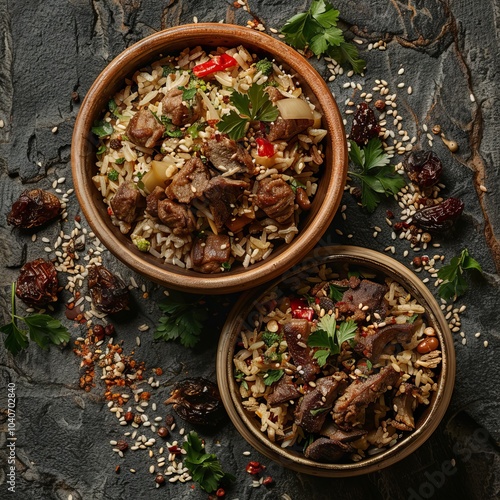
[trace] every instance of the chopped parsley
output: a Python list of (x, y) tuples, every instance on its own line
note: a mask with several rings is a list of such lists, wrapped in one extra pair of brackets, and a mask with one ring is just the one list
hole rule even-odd
[(117, 170), (113, 169), (108, 172), (107, 176), (110, 181), (117, 181), (119, 177), (119, 173)]
[(284, 374), (284, 370), (279, 369), (277, 370), (269, 370), (265, 373), (264, 378), (264, 385), (269, 386), (276, 382), (280, 380)]
[(341, 285), (330, 284), (329, 287), (329, 295), (332, 300), (336, 302), (342, 301), (343, 296), (343, 292), (349, 288), (350, 287), (339, 286)]
[(269, 347), (270, 347), (276, 343), (279, 343), (281, 340), (281, 336), (277, 333), (271, 332), (266, 330), (262, 335), (262, 339), (268, 348)]
[(91, 132), (101, 138), (106, 137), (112, 134), (114, 130), (112, 125), (109, 123), (103, 120), (99, 120), (99, 121), (94, 122), (92, 129), (91, 127)]
[(124, 157), (121, 157), (115, 160), (115, 162), (116, 164), (120, 165), (124, 163), (126, 161)]

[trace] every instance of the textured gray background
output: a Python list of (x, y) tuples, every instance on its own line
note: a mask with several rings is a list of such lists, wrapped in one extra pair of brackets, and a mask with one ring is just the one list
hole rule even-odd
[[(217, 451), (226, 469), (238, 477), (227, 498), (274, 499), (287, 492), (293, 500), (334, 498), (409, 499), (413, 488), (422, 498), (493, 499), (500, 495), (499, 370), (495, 352), (500, 346), (500, 330), (498, 325), (500, 250), (498, 235), (500, 228), (500, 171), (499, 122), (495, 115), (500, 92), (498, 32), (500, 6), (496, 0), (402, 2), (383, 0), (335, 1), (345, 27), (366, 43), (360, 47), (369, 67), (364, 78), (357, 78), (368, 92), (378, 77), (387, 80), (392, 87), (402, 80), (413, 87), (413, 96), (398, 91), (399, 112), (405, 117), (405, 125), (425, 149), (427, 141), (421, 125), (438, 123), (461, 147), (454, 155), (437, 139), (433, 148), (444, 162), (446, 194), (462, 197), (467, 208), (453, 236), (439, 239), (444, 254), (450, 259), (466, 245), (484, 268), (484, 278), (474, 277), (469, 293), (458, 303), (468, 305), (461, 324), (469, 342), (464, 347), (456, 335), (457, 381), (451, 405), (441, 425), (425, 445), (402, 462), (380, 472), (352, 479), (321, 479), (286, 471), (253, 451), (251, 458), (263, 461), (277, 483), (269, 490), (251, 487), (251, 477), (243, 470), (249, 459), (241, 453), (250, 448), (229, 423), (206, 436), (208, 450)], [(67, 230), (69, 224), (58, 221), (43, 229), (35, 245), (29, 236), (7, 226), (5, 216), (11, 204), (28, 184), (50, 189), (54, 179), (66, 176), (65, 190), (71, 186), (70, 153), (72, 127), (80, 105), (71, 101), (73, 90), (83, 97), (98, 73), (127, 46), (157, 30), (193, 21), (221, 21), (245, 24), (252, 16), (225, 1), (165, 0), (0, 0), (0, 117), (6, 125), (0, 129), (0, 263), (1, 267), (0, 308), (7, 320), (10, 286), (25, 258), (31, 260), (43, 254), (42, 235), (54, 242), (61, 228)], [(69, 346), (44, 352), (32, 346), (15, 360), (0, 349), (1, 430), (5, 430), (5, 384), (11, 380), (17, 385), (17, 484), (12, 498), (27, 499), (104, 499), (207, 498), (190, 484), (173, 484), (157, 490), (147, 469), (151, 462), (145, 453), (128, 451), (122, 460), (112, 452), (109, 440), (118, 438), (123, 431), (107, 408), (98, 387), (88, 394), (78, 388), (79, 361)], [(166, 412), (162, 404), (174, 382), (189, 374), (215, 379), (215, 352), (219, 326), (212, 322), (200, 347), (189, 351), (176, 344), (152, 344), (151, 331), (144, 333), (134, 358), (146, 360), (148, 367), (161, 366), (165, 372), (153, 397), (161, 416)], [(386, 208), (398, 209), (389, 202), (370, 216), (359, 209), (350, 195), (346, 194), (347, 222), (337, 216), (324, 240), (329, 242), (355, 244), (381, 251), (393, 242), (384, 221)], [(134, 311), (116, 323), (117, 339), (123, 340), (126, 353), (134, 349), (138, 326), (145, 323), (153, 327), (160, 315), (154, 301), (162, 296), (162, 288), (135, 276), (150, 291), (150, 300), (143, 300), (141, 291), (134, 291)], [(309, 2), (250, 1), (251, 10), (268, 27), (280, 28), (287, 18), (309, 6)], [(329, 84), (342, 109), (353, 89), (344, 89), (345, 76)], [(5, 435), (0, 434), (0, 498), (9, 498), (3, 476)], [(106, 252), (105, 262), (127, 279), (133, 274)], [(441, 481), (437, 472), (450, 459), (456, 459), (455, 473)], [(411, 259), (401, 257), (408, 245), (397, 240), (395, 257), (409, 266)], [(388, 50), (366, 52), (366, 45), (384, 39)], [(69, 206), (69, 221), (81, 212), (73, 194)], [(329, 75), (323, 61), (311, 61), (326, 79)], [(211, 306), (222, 322), (227, 308)], [(372, 237), (374, 224), (384, 228), (376, 240)], [(335, 229), (354, 234), (351, 239), (337, 235)], [(396, 75), (401, 64), (407, 69), (403, 77)], [(55, 314), (63, 318), (64, 306), (60, 305)], [(73, 340), (84, 331), (72, 328)], [(480, 183), (488, 187), (486, 195), (479, 190)], [(120, 474), (114, 473), (117, 464), (123, 466)], [(138, 469), (135, 475), (128, 472), (131, 467)]]

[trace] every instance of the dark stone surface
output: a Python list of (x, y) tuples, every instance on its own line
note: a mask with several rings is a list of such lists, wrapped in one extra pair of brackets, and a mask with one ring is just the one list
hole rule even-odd
[[(417, 135), (417, 145), (427, 148), (427, 137), (421, 126), (439, 123), (447, 136), (459, 142), (459, 151), (453, 155), (437, 137), (433, 148), (445, 165), (446, 194), (462, 197), (466, 207), (461, 222), (452, 235), (435, 237), (448, 260), (466, 246), (484, 268), (484, 277), (473, 277), (469, 292), (457, 302), (468, 306), (461, 318), (467, 346), (456, 332), (457, 380), (451, 406), (437, 431), (416, 453), (388, 469), (359, 478), (330, 480), (293, 473), (252, 452), (250, 458), (264, 462), (276, 483), (271, 489), (253, 488), (244, 467), (249, 459), (241, 453), (250, 448), (230, 424), (204, 435), (209, 450), (217, 452), (225, 468), (238, 477), (227, 499), (276, 499), (286, 492), (294, 500), (336, 498), (393, 499), (420, 498), (492, 499), (500, 497), (499, 371), (495, 353), (500, 347), (500, 331), (496, 314), (500, 308), (499, 276), (500, 188), (500, 126), (495, 112), (500, 95), (500, 53), (495, 34), (500, 20), (498, 3), (492, 0), (480, 2), (448, 1), (391, 2), (338, 0), (335, 4), (349, 33), (364, 41), (360, 48), (369, 65), (365, 77), (352, 77), (370, 93), (376, 79), (385, 79), (394, 90), (401, 80), (413, 88), (412, 96), (398, 89), (398, 109), (411, 136)], [(0, 0), (0, 118), (5, 124), (0, 130), (0, 230), (1, 280), (0, 309), (7, 322), (10, 286), (23, 262), (44, 254), (43, 236), (53, 245), (60, 231), (70, 232), (80, 211), (74, 194), (70, 196), (67, 221), (57, 221), (40, 231), (34, 244), (30, 235), (6, 226), (5, 214), (28, 182), (51, 191), (53, 181), (64, 176), (63, 192), (71, 186), (70, 150), (72, 126), (80, 105), (72, 101), (72, 91), (83, 97), (98, 73), (124, 48), (157, 30), (193, 21), (221, 21), (245, 24), (253, 16), (225, 1), (81, 0)], [(15, 382), (17, 399), (16, 493), (11, 497), (22, 499), (103, 499), (206, 498), (206, 494), (188, 484), (169, 484), (157, 491), (148, 468), (153, 462), (145, 450), (127, 451), (123, 460), (112, 451), (109, 441), (120, 438), (124, 431), (106, 405), (100, 385), (87, 393), (79, 388), (80, 360), (72, 353), (72, 343), (86, 328), (71, 326), (72, 340), (69, 346), (42, 351), (32, 345), (15, 359), (0, 350), (0, 401), (2, 432), (6, 429), (6, 382)], [(133, 290), (133, 311), (114, 323), (125, 353), (135, 352), (134, 359), (145, 360), (149, 370), (160, 365), (164, 373), (151, 399), (159, 406), (149, 417), (167, 414), (163, 403), (175, 382), (188, 374), (215, 379), (215, 352), (219, 328), (228, 307), (210, 306), (219, 319), (210, 323), (201, 346), (189, 351), (174, 343), (153, 344), (151, 331), (160, 315), (155, 303), (163, 296), (163, 289), (137, 276), (104, 251), (103, 261), (128, 281), (131, 276), (150, 293), (146, 300), (140, 288)], [(398, 260), (411, 267), (412, 250), (407, 258), (402, 257), (408, 242), (391, 240), (391, 229), (384, 223), (386, 207), (398, 212), (396, 203), (387, 202), (370, 216), (346, 193), (347, 221), (337, 216), (323, 242), (355, 244), (381, 251), (394, 243)], [(269, 28), (282, 26), (285, 20), (308, 6), (309, 2), (250, 1), (251, 12)], [(348, 96), (359, 102), (359, 92), (342, 86), (349, 80), (344, 74), (329, 84), (343, 113)], [(9, 498), (6, 482), (6, 435), (0, 433), (0, 498)], [(62, 319), (68, 292), (64, 292), (54, 314)], [(367, 51), (367, 45), (383, 39), (388, 49)], [(327, 79), (330, 75), (323, 60), (311, 61)], [(152, 328), (141, 335), (136, 328), (145, 323)], [(372, 235), (375, 224), (383, 229), (375, 240)], [(142, 335), (141, 347), (136, 346), (135, 336)], [(405, 75), (396, 74), (402, 65)], [(432, 277), (428, 286), (435, 292)]]

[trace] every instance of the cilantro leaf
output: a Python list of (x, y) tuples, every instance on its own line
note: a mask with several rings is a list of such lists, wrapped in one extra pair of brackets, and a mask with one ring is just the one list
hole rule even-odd
[(354, 339), (357, 329), (357, 325), (355, 321), (351, 320), (341, 323), (337, 332), (337, 340), (339, 347), (345, 342)]
[(343, 292), (348, 289), (348, 287), (344, 287), (339, 285), (331, 284), (329, 286), (329, 295), (332, 300), (336, 302), (338, 302), (342, 300), (343, 296)]
[(112, 125), (108, 122), (101, 120), (102, 121), (98, 121), (94, 122), (92, 129), (91, 127), (91, 132), (99, 137), (106, 137), (112, 134), (114, 130)]
[(331, 354), (331, 353), (330, 349), (322, 349), (316, 351), (313, 356), (317, 360), (320, 367), (324, 366), (326, 363), (328, 358)]
[(351, 171), (347, 172), (352, 176), (358, 178), (361, 182), (361, 196), (362, 206), (366, 208), (369, 212), (373, 212), (383, 198), (397, 193), (406, 183), (402, 176), (394, 172), (393, 168), (389, 164), (389, 160), (388, 156), (384, 151), (380, 139), (376, 138), (371, 138), (364, 148), (360, 148), (354, 141), (350, 140), (351, 148), (349, 155), (349, 160), (354, 164), (361, 168), (361, 173)]
[(225, 133), (232, 139), (237, 140), (245, 136), (248, 119), (242, 119), (238, 114), (238, 113), (233, 110), (222, 118), (222, 120), (216, 125), (220, 132)]
[(476, 270), (482, 273), (482, 269), (478, 261), (469, 255), (468, 249), (464, 248), (460, 254), (460, 255), (453, 257), (448, 265), (443, 266), (437, 273), (438, 277), (443, 281), (438, 290), (438, 295), (442, 298), (446, 300), (462, 295), (468, 290), (468, 284), (464, 275), (464, 271), (469, 270)]
[(284, 374), (284, 370), (268, 370), (264, 376), (264, 385), (269, 386), (276, 382), (280, 380)]
[(193, 99), (197, 92), (197, 89), (194, 85), (192, 88), (188, 88), (181, 86), (177, 88), (183, 91), (182, 96), (182, 100), (187, 102)]
[(28, 347), (29, 342), (27, 336), (26, 332), (18, 328), (14, 321), (2, 326), (0, 329), (3, 333), (8, 334), (4, 341), (5, 346), (13, 355), (17, 355), (20, 351)]
[(192, 300), (192, 295), (170, 292), (168, 298), (163, 302), (158, 305), (163, 314), (160, 318), (154, 334), (154, 340), (162, 339), (166, 341), (178, 339), (184, 347), (193, 347), (198, 343), (203, 327), (203, 325), (208, 316), (207, 308), (201, 304), (199, 299)]
[(194, 481), (196, 481), (205, 492), (210, 493), (217, 490), (221, 482), (228, 480), (234, 481), (234, 476), (224, 472), (221, 464), (215, 454), (211, 454), (205, 453), (203, 442), (195, 431), (191, 431), (187, 436), (187, 440), (183, 443), (183, 449), (187, 452), (184, 456), (184, 464), (188, 469)]
[(308, 48), (316, 55), (326, 54), (333, 58), (341, 65), (350, 65), (356, 73), (361, 73), (365, 66), (365, 61), (359, 58), (358, 48), (350, 42), (346, 42), (342, 30), (337, 27), (340, 13), (330, 3), (323, 0), (314, 0), (307, 12), (298, 14), (289, 19), (281, 29), (285, 42), (299, 50), (304, 50)]

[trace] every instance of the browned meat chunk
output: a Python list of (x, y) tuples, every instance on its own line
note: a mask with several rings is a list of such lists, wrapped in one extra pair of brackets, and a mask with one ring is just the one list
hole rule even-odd
[(247, 172), (251, 175), (258, 173), (259, 169), (253, 162), (251, 156), (246, 149), (235, 141), (224, 136), (218, 135), (216, 137), (207, 141), (203, 148), (203, 152), (215, 168), (224, 172), (230, 171), (238, 169), (242, 172)]
[(214, 216), (214, 221), (218, 229), (221, 229), (230, 218), (232, 214), (232, 208), (237, 200), (242, 194), (244, 189), (250, 186), (247, 182), (238, 180), (233, 180), (220, 176), (216, 176), (210, 180), (204, 194), (208, 201), (212, 215)]
[(415, 329), (415, 324), (404, 323), (406, 324), (391, 324), (377, 330), (372, 330), (357, 332), (356, 337), (356, 343), (355, 350), (373, 362), (371, 363), (377, 363), (386, 345), (390, 342), (395, 340), (399, 343), (406, 343), (410, 341)]
[(162, 110), (164, 115), (171, 119), (172, 123), (177, 126), (182, 126), (193, 123), (201, 116), (202, 108), (200, 96), (196, 93), (191, 103), (185, 102), (183, 99), (183, 91), (177, 88), (175, 88), (168, 91), (162, 101)]
[(198, 198), (202, 196), (210, 180), (210, 175), (208, 169), (199, 158), (195, 157), (189, 160), (174, 176), (171, 182), (165, 191), (168, 198), (177, 200), (181, 203), (190, 203), (194, 198)]
[(165, 129), (163, 125), (159, 122), (149, 109), (141, 109), (131, 118), (125, 132), (128, 138), (135, 144), (149, 148), (153, 148), (158, 140), (162, 137)]
[(307, 432), (312, 433), (319, 433), (323, 425), (328, 414), (332, 408), (334, 402), (339, 392), (341, 392), (347, 387), (346, 374), (338, 372), (333, 376), (324, 377), (316, 380), (316, 387), (305, 395), (295, 411), (295, 423)]
[(110, 203), (111, 207), (116, 218), (129, 224), (133, 222), (136, 216), (137, 208), (141, 200), (141, 195), (136, 185), (131, 181), (121, 183)]
[(156, 186), (152, 192), (146, 197), (146, 210), (150, 215), (154, 217), (158, 217), (158, 202), (166, 198), (165, 190), (159, 186)]
[(333, 421), (329, 420), (323, 426), (320, 431), (321, 435), (329, 438), (330, 439), (344, 443), (346, 443), (357, 440), (367, 434), (367, 431), (362, 429), (356, 429), (349, 431), (345, 431), (338, 428)]
[(272, 391), (267, 397), (267, 402), (270, 406), (274, 406), (279, 405), (298, 398), (302, 396), (302, 394), (297, 388), (293, 382), (291, 376), (285, 375), (277, 382), (272, 385)]
[(324, 437), (321, 437), (316, 440), (307, 447), (304, 453), (305, 457), (320, 462), (327, 463), (331, 463), (340, 461), (346, 453), (351, 453), (355, 451), (350, 445)]
[[(348, 289), (344, 293), (341, 301), (336, 304), (342, 314), (352, 314), (355, 321), (363, 321), (367, 316), (375, 313), (379, 314), (382, 319), (387, 315), (387, 302), (383, 299), (388, 287), (384, 285), (376, 283), (363, 278), (357, 287)], [(361, 303), (364, 310), (359, 307)]]
[(345, 291), (345, 289), (350, 288), (354, 289), (358, 287), (360, 283), (359, 277), (354, 276), (350, 276), (349, 279), (335, 280), (331, 280), (326, 282), (322, 282), (317, 284), (311, 289), (310, 294), (313, 296), (321, 297), (322, 296), (329, 296), (330, 292), (330, 285), (334, 286), (340, 291)]
[(180, 236), (189, 234), (196, 229), (196, 221), (194, 216), (190, 209), (185, 206), (168, 199), (163, 199), (158, 202), (158, 216), (160, 220), (172, 230), (173, 234)]
[(291, 355), (294, 363), (297, 367), (301, 367), (299, 371), (303, 371), (302, 377), (307, 382), (312, 381), (320, 370), (316, 360), (313, 358), (314, 350), (307, 346), (307, 342), (310, 332), (310, 323), (305, 319), (293, 319), (284, 325), (284, 335)]
[(280, 117), (270, 126), (269, 132), (267, 136), (268, 141), (285, 140), (290, 139), (301, 132), (312, 126), (314, 122), (312, 119), (284, 119)]
[(358, 378), (351, 383), (343, 394), (337, 400), (333, 409), (333, 420), (341, 429), (348, 430), (363, 424), (365, 419), (365, 410), (368, 405), (376, 400), (391, 387), (397, 386), (401, 374), (395, 371), (393, 367), (390, 365), (381, 369), (379, 373), (370, 376), (365, 379)]
[(290, 186), (282, 179), (272, 179), (268, 177), (260, 181), (256, 196), (256, 205), (264, 211), (267, 216), (283, 224), (290, 222), (293, 217), (294, 211), (294, 204), (295, 196)]
[(273, 103), (286, 97), (277, 89), (277, 88), (273, 86), (269, 86), (264, 89), (264, 90), (269, 96), (269, 98)]
[(230, 238), (226, 235), (218, 235), (210, 234), (204, 238), (199, 238), (195, 240), (191, 251), (191, 257), (194, 270), (204, 273), (217, 273), (221, 271), (222, 264), (229, 261), (231, 248), (230, 245)]
[(396, 412), (394, 419), (391, 423), (397, 429), (405, 431), (412, 431), (415, 427), (414, 417), (413, 412), (417, 405), (417, 403), (422, 403), (423, 401), (421, 390), (412, 384), (406, 382), (402, 384), (402, 393), (399, 393), (393, 400), (393, 406)]

